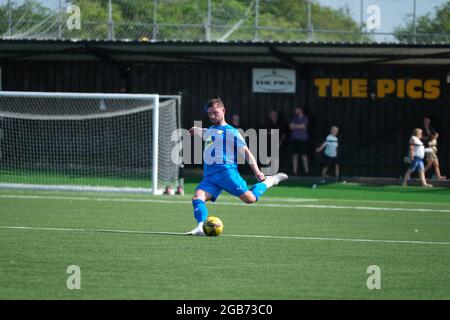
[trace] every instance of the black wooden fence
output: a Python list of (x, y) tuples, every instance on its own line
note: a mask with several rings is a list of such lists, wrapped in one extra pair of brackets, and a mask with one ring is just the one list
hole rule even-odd
[[(444, 173), (450, 174), (450, 103), (446, 69), (438, 66), (392, 66), (384, 67), (360, 64), (346, 65), (308, 65), (297, 70), (296, 94), (276, 93), (252, 93), (252, 68), (273, 66), (250, 64), (221, 64), (217, 65), (193, 63), (115, 63), (92, 61), (8, 61), (2, 63), (2, 89), (18, 91), (105, 92), (112, 92), (177, 94), (182, 92), (182, 124), (186, 129), (196, 120), (208, 121), (201, 108), (209, 98), (220, 96), (225, 102), (228, 115), (238, 113), (246, 127), (261, 128), (267, 119), (269, 111), (273, 109), (283, 113), (287, 120), (291, 117), (295, 106), (304, 105), (310, 118), (311, 158), (317, 164), (313, 150), (326, 136), (331, 125), (338, 125), (340, 129), (341, 154), (343, 159), (343, 175), (400, 176), (406, 168), (402, 160), (407, 151), (409, 136), (413, 128), (422, 126), (422, 117), (429, 115), (440, 133), (439, 154)], [(376, 89), (378, 79), (419, 79), (423, 81), (430, 79), (439, 79), (439, 96), (433, 99), (402, 97), (392, 94), (382, 98), (372, 96)], [(366, 98), (338, 97), (319, 97), (314, 81), (318, 79), (367, 79), (368, 94)], [(284, 165), (290, 165), (287, 159)]]

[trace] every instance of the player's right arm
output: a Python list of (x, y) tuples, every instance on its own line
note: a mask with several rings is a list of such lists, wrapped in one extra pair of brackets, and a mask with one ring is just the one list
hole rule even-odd
[(191, 135), (197, 135), (202, 137), (204, 133), (207, 129), (206, 128), (202, 128), (194, 126), (193, 127), (189, 129), (190, 136)]

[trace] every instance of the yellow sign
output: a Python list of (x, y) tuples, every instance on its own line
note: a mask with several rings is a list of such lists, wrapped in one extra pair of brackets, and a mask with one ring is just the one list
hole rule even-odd
[(369, 95), (378, 98), (383, 98), (391, 96), (399, 98), (424, 99), (437, 99), (440, 95), (440, 79), (377, 79), (376, 82), (376, 88), (374, 93), (369, 93), (368, 88), (368, 80), (363, 78), (317, 78), (313, 80), (319, 97), (325, 97), (362, 98), (367, 98)]

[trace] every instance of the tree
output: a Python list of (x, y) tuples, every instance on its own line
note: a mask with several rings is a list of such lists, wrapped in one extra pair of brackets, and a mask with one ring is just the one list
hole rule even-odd
[[(112, 30), (115, 39), (139, 39), (143, 37), (151, 38), (156, 30), (157, 40), (204, 40), (207, 26), (208, 0), (112, 0), (112, 24), (108, 24), (108, 10), (109, 0), (67, 0), (62, 2), (68, 5), (79, 5), (81, 14), (81, 30), (68, 30), (63, 23), (68, 14), (59, 12), (57, 8), (50, 8), (43, 6), (49, 2), (34, 0), (25, 0), (21, 6), (13, 5), (13, 33), (17, 35), (19, 26), (26, 38), (38, 36), (54, 38), (62, 28), (62, 38), (95, 39), (106, 39)], [(256, 0), (211, 0), (212, 5), (211, 30), (211, 39), (227, 41), (234, 40), (254, 40), (256, 35), (259, 40), (286, 41), (294, 41), (312, 39), (318, 41), (365, 41), (371, 39), (359, 33), (360, 25), (352, 19), (348, 8), (335, 9), (323, 6), (313, 0), (308, 7), (309, 0), (259, 0), (258, 21), (259, 28), (255, 31), (255, 12)], [(0, 6), (0, 34), (4, 36), (8, 29), (8, 8), (7, 3)], [(312, 24), (308, 24), (308, 8), (311, 8)], [(23, 17), (22, 21), (27, 21), (28, 25), (21, 25), (18, 17)], [(157, 8), (156, 21), (154, 16), (155, 4)], [(153, 29), (157, 22), (157, 29)], [(346, 31), (341, 33), (332, 31)]]
[[(439, 6), (435, 7), (435, 14), (428, 13), (416, 19), (416, 31), (417, 35), (416, 37), (419, 42), (432, 42), (441, 41), (448, 42), (450, 35), (450, 1), (447, 2)], [(395, 35), (396, 39), (402, 42), (413, 42), (414, 25), (411, 14), (405, 17), (406, 22), (406, 26), (397, 26), (395, 29)]]
[[(80, 7), (81, 19), (81, 30), (74, 30), (70, 31), (64, 28), (63, 38), (92, 39), (107, 39), (109, 34), (110, 29), (115, 32), (114, 27), (108, 24), (108, 1), (106, 0), (99, 1), (81, 0), (76, 0), (72, 1), (68, 1), (68, 4), (76, 5)], [(122, 12), (117, 4), (113, 0), (112, 17), (113, 22), (118, 21), (122, 21)]]
[[(45, 18), (49, 16), (51, 10), (40, 3), (32, 0), (25, 0), (20, 5), (11, 0), (9, 8), (7, 1), (4, 5), (0, 6), (0, 35), (7, 37), (11, 35), (20, 35), (27, 36), (31, 28), (33, 28), (33, 33), (42, 32), (42, 27), (47, 22)], [(12, 24), (10, 24), (10, 16), (11, 18)]]

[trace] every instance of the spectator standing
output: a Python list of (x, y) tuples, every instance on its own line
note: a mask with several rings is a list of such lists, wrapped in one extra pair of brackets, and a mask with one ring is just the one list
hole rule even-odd
[(240, 116), (238, 114), (234, 114), (232, 115), (231, 124), (232, 126), (237, 129), (242, 129), (244, 131), (246, 130), (245, 126), (243, 126), (240, 120)]
[(421, 129), (422, 131), (422, 136), (421, 140), (426, 148), (427, 146), (428, 148), (428, 142), (430, 141), (431, 135), (435, 132), (436, 132), (435, 128), (431, 125), (431, 119), (427, 116), (423, 118), (423, 125)]
[(439, 160), (437, 154), (438, 151), (437, 146), (437, 142), (439, 135), (437, 132), (433, 132), (430, 137), (428, 144), (430, 150), (431, 151), (426, 153), (426, 162), (427, 164), (424, 171), (425, 173), (433, 166), (435, 172), (436, 178), (442, 180), (446, 179), (446, 177), (441, 175), (440, 168)]
[(291, 137), (292, 153), (292, 157), (293, 171), (294, 175), (298, 175), (298, 160), (299, 154), (301, 157), (304, 171), (307, 176), (309, 174), (308, 155), (308, 129), (309, 119), (304, 113), (303, 107), (295, 107), (295, 114), (290, 123)]
[[(275, 167), (279, 168), (281, 160), (285, 158), (286, 148), (286, 144), (289, 133), (289, 125), (284, 119), (280, 117), (278, 112), (272, 109), (269, 114), (269, 118), (264, 127), (268, 130), (268, 142), (270, 147), (270, 142), (272, 130), (279, 130), (279, 153), (280, 159), (273, 159), (277, 162)], [(269, 150), (269, 151), (271, 155), (271, 150)], [(274, 166), (274, 164), (271, 165)]]
[(425, 150), (424, 143), (420, 140), (423, 136), (421, 128), (415, 128), (409, 142), (409, 156), (411, 161), (410, 166), (406, 172), (403, 179), (402, 186), (407, 186), (407, 182), (410, 178), (411, 173), (418, 171), (422, 186), (425, 187), (432, 187), (432, 185), (427, 183), (425, 177), (423, 160), (425, 156)]

